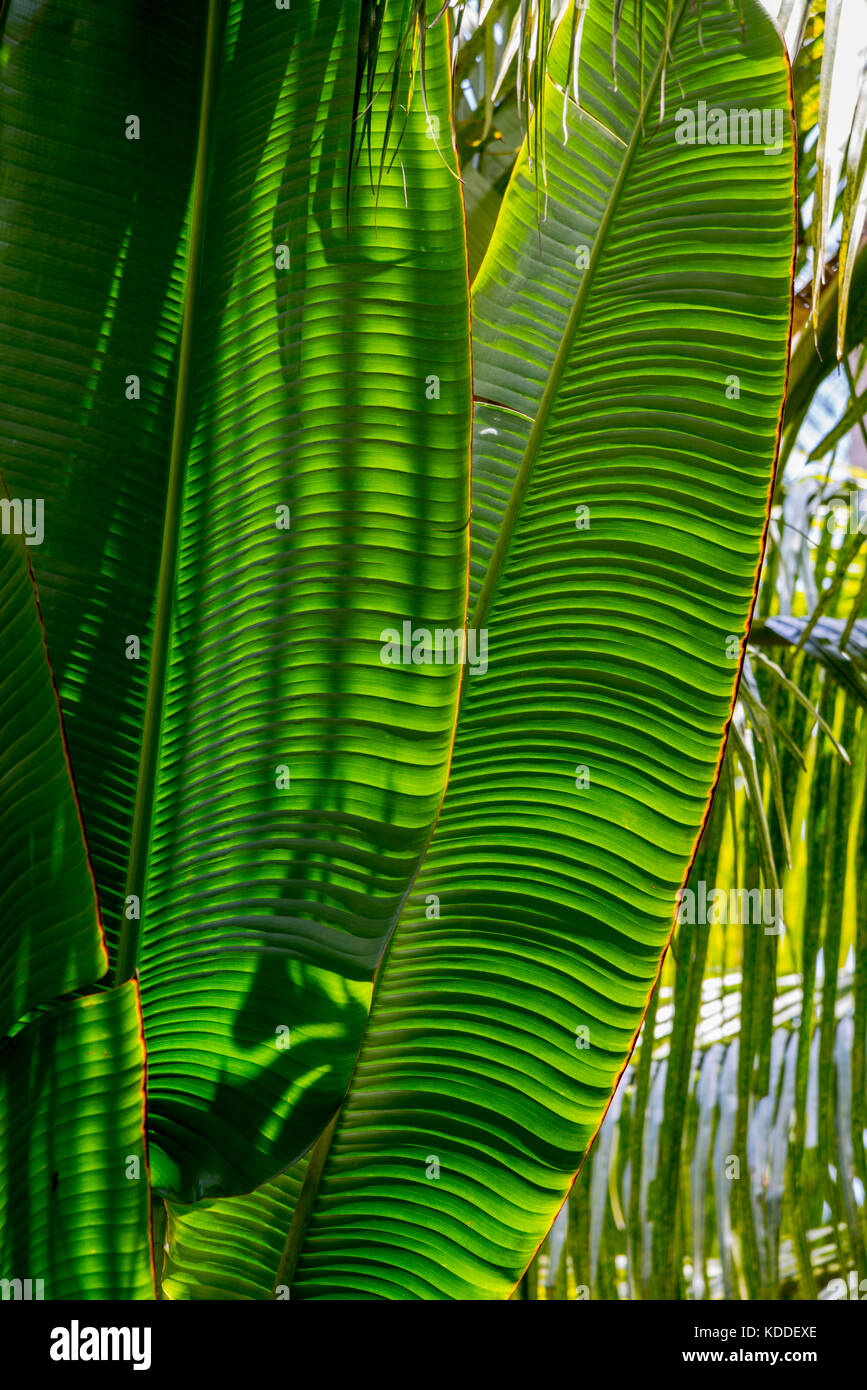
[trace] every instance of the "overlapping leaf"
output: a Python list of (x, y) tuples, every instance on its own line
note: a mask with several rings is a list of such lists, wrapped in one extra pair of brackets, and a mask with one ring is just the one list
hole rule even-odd
[(867, 622), (860, 620), (854, 623), (844, 646), (842, 640), (846, 625), (842, 619), (820, 618), (807, 634), (807, 619), (778, 614), (753, 625), (750, 635), (751, 642), (760, 648), (801, 648), (828, 670), (836, 683), (850, 692), (861, 704), (867, 704)]
[[(86, 14), (14, 0), (6, 11), (1, 123), (5, 225), (0, 320), (16, 348), (3, 433), (11, 487), (46, 500), (46, 540), (36, 571), (103, 908), (117, 937), (119, 980), (141, 966), (155, 1183), (183, 1197), (248, 1189), (299, 1155), (344, 1094), (366, 1013), (373, 973), (442, 803), (459, 683), (455, 666), (384, 662), (385, 629), (459, 629), (466, 606), (470, 389), (466, 249), (450, 133), (448, 48), (443, 26), (428, 40), (423, 101), (408, 99), (421, 74), (410, 5), (390, 6), (354, 112), (360, 2), (284, 8), (218, 0), (175, 16), (97, 3)], [(65, 112), (61, 123), (44, 96), (48, 84)]]
[(38, 500), (0, 496), (10, 534), (0, 536), (0, 725), (0, 838), (4, 868), (0, 878), (0, 1039), (37, 1006), (95, 980), (106, 971), (107, 961), (81, 824), (69, 770), (60, 718), (29, 566), (24, 535), (11, 533), (14, 525), (29, 527), (31, 540), (38, 541), (45, 514), (33, 507)]
[(121, 988), (81, 998), (55, 1008), (31, 1023), (0, 1052), (0, 1278), (43, 1282), (13, 1296), (52, 1299), (149, 1299), (154, 1293), (149, 1226), (149, 1198), (144, 1137), (144, 1049), (136, 985), (132, 981)]
[(347, 208), (348, 132), (352, 130), (358, 5), (332, 4), (283, 10), (237, 3), (229, 7), (198, 168), (210, 167), (199, 282), (187, 288), (199, 305), (188, 370), (189, 440), (176, 445), (177, 494), (170, 492), (168, 525), (178, 527), (173, 598), (157, 634), (168, 654), (146, 881), (129, 883), (143, 901), (142, 973), (154, 1185), (184, 1198), (248, 1189), (301, 1154), (345, 1093), (369, 1002), (372, 975), (440, 807), (452, 737), (459, 676), (454, 666), (384, 663), (387, 629), (458, 629), (466, 603), (470, 398), (467, 279), (459, 184), (450, 163), (448, 51), (442, 27), (427, 44), (426, 100), (405, 111), (411, 76), (407, 57), (392, 110), (388, 85), (403, 37), (401, 7), (391, 9), (381, 34), (374, 105), (359, 118), (358, 155)]
[[(485, 497), (490, 552), (473, 620), (489, 629), (489, 670), (470, 675), (463, 698), (449, 789), (432, 846), (390, 948), (352, 1088), (339, 1122), (292, 1283), (293, 1298), (475, 1298), (507, 1295), (548, 1227), (599, 1124), (642, 1018), (715, 779), (761, 552), (785, 378), (793, 246), (793, 157), (787, 65), (779, 36), (756, 4), (744, 4), (745, 25), (727, 4), (704, 5), (700, 42), (695, 14), (684, 3), (672, 7), (667, 105), (659, 115), (667, 5), (647, 6), (643, 81), (635, 37), (620, 27), (617, 91), (609, 83), (612, 6), (591, 4), (581, 45), (581, 112), (567, 105), (570, 145), (559, 145), (567, 40), (560, 31), (550, 61), (547, 223), (536, 229), (534, 180), (522, 155), (474, 295), (476, 390), (510, 419), (509, 454), (479, 451), (474, 469)], [(781, 149), (769, 156), (761, 144), (677, 143), (677, 112), (699, 104), (778, 112)], [(523, 418), (525, 449), (514, 448)], [(498, 429), (485, 410), (478, 425)]]
[[(164, 1295), (173, 1300), (203, 1300), (269, 1299), (306, 1170), (306, 1159), (294, 1168), (248, 1195), (205, 1201), (189, 1206), (169, 1204), (167, 1228), (167, 1254), (162, 1279)], [(286, 1297), (281, 1289), (277, 1296)]]

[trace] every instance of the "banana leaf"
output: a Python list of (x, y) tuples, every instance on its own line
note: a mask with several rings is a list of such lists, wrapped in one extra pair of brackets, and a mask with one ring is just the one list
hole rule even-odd
[[(507, 1298), (554, 1220), (607, 1110), (634, 1043), (672, 931), (678, 899), (704, 825), (731, 714), (765, 535), (785, 384), (794, 250), (794, 165), (788, 65), (780, 36), (757, 3), (710, 5), (667, 4), (647, 3), (640, 30), (621, 23), (616, 42), (616, 88), (610, 82), (615, 5), (592, 3), (585, 17), (580, 56), (580, 108), (568, 93), (569, 26), (560, 28), (548, 59), (545, 133), (529, 131), (473, 294), (475, 418), (472, 630), (486, 633), (488, 659), (465, 677), (448, 790), (433, 839), (381, 967), (357, 1068), (337, 1121), (314, 1147), (272, 1285), (303, 1299)], [(704, 106), (778, 113), (779, 145), (678, 140)], [(537, 223), (539, 160), (545, 148), (545, 220)], [(206, 1229), (214, 1238), (227, 1209), (217, 1202)]]
[(139, 976), (147, 1047), (149, 1141), (154, 1189), (185, 1199), (250, 1189), (301, 1155), (344, 1096), (366, 1019), (374, 972), (424, 851), (443, 798), (461, 677), (456, 665), (389, 664), (382, 656), (389, 629), (460, 630), (466, 613), (471, 405), (468, 285), (462, 207), (451, 129), (448, 47), (444, 25), (429, 35), (419, 65), (416, 7), (390, 5), (364, 71), (357, 70), (359, 34), (372, 12), (358, 1), (287, 7), (218, 0), (177, 11), (94, 1), (85, 15), (69, 0), (46, 7), (14, 0), (4, 8), (0, 104), (4, 222), (0, 317), (13, 361), (2, 405), (0, 466), (13, 493), (45, 498), (46, 538), (33, 564), (117, 983)]

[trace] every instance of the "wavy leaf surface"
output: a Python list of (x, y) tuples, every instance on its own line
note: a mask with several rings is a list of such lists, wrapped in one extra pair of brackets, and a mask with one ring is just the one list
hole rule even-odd
[[(178, 534), (161, 572), (174, 575), (155, 643), (165, 640), (166, 678), (154, 770), (153, 813), (147, 854), (140, 855), (143, 932), (141, 967), (154, 1184), (182, 1198), (246, 1190), (299, 1156), (331, 1116), (346, 1089), (366, 1016), (373, 972), (424, 849), (443, 796), (459, 686), (456, 666), (386, 663), (384, 632), (460, 628), (466, 604), (470, 398), (466, 261), (458, 180), (432, 132), (449, 130), (448, 50), (442, 27), (428, 38), (426, 89), (431, 131), (421, 101), (412, 102), (398, 153), (386, 88), (375, 97), (347, 205), (347, 134), (352, 128), (358, 4), (281, 9), (233, 4), (214, 45), (211, 91), (206, 79), (198, 157), (202, 226), (193, 214), (193, 262), (187, 308), (197, 308), (188, 364), (188, 440), (176, 436), (166, 535)], [(385, 18), (376, 73), (390, 74), (403, 35), (400, 6)], [(393, 119), (401, 119), (411, 75), (405, 63)]]
[[(341, 1114), (292, 1282), (293, 1298), (486, 1298), (507, 1296), (554, 1218), (605, 1112), (640, 1025), (717, 776), (761, 555), (786, 373), (794, 228), (791, 106), (787, 64), (779, 35), (755, 2), (743, 5), (746, 25), (724, 0), (702, 7), (701, 28), (688, 5), (648, 4), (642, 49), (628, 22), (619, 26), (616, 92), (609, 81), (613, 6), (600, 0), (586, 13), (580, 61), (580, 110), (567, 99), (568, 146), (561, 135), (568, 34), (561, 29), (549, 58), (548, 217), (539, 230), (533, 216), (536, 188), (523, 151), (474, 292), (475, 390), (487, 400), (477, 423), (490, 430), (509, 412), (505, 451), (489, 433), (473, 468), (486, 513), (476, 552), (481, 570), (473, 622), (488, 629), (489, 668), (470, 676), (463, 696), (449, 788), (433, 843), (389, 950), (349, 1098)], [(700, 104), (779, 113), (780, 152), (768, 156), (761, 144), (680, 143), (684, 109), (697, 117)]]
[[(408, 97), (421, 76), (411, 60), (414, 8), (391, 5), (354, 111), (361, 0), (286, 7), (219, 0), (175, 14), (95, 1), (84, 16), (64, 0), (48, 7), (14, 0), (5, 8), (0, 100), (4, 226), (0, 321), (16, 353), (4, 404), (2, 461), (18, 494), (45, 498), (46, 534), (35, 572), (118, 982), (139, 970), (147, 1039), (151, 1149), (155, 1187), (183, 1198), (248, 1190), (301, 1154), (344, 1095), (369, 1003), (373, 972), (416, 870), (443, 798), (460, 677), (455, 665), (384, 661), (386, 630), (459, 630), (466, 612), (471, 404), (466, 247), (450, 124), (449, 50), (443, 25), (426, 38), (425, 103)], [(64, 116), (44, 100), (49, 85)]]

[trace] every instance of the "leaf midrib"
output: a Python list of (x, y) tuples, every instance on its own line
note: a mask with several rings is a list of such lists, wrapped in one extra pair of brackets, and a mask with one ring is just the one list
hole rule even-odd
[(191, 214), (189, 251), (187, 259), (176, 390), (174, 399), (169, 471), (148, 684), (124, 905), (131, 896), (139, 897), (139, 919), (129, 919), (124, 909), (115, 970), (115, 984), (122, 984), (136, 973), (144, 916), (143, 896), (149, 856), (166, 685), (183, 504), (186, 456), (192, 421), (192, 399), (205, 226), (217, 74), (222, 34), (219, 0), (208, 0), (208, 7)]
[(490, 613), (511, 541), (560, 383), (606, 243), (607, 235), (619, 204), (619, 199), (639, 141), (644, 133), (645, 121), (665, 67), (666, 57), (686, 7), (687, 0), (679, 0), (678, 8), (665, 35), (661, 54), (637, 115), (632, 137), (624, 152), (619, 172), (600, 223), (593, 249), (568, 319), (545, 387), (491, 556), (488, 568), (468, 627), (482, 628)]

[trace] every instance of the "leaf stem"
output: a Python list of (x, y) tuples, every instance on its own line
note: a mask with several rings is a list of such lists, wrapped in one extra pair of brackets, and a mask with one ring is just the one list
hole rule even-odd
[(318, 1193), (322, 1174), (342, 1109), (342, 1105), (311, 1149), (308, 1165), (281, 1256), (270, 1297), (276, 1299), (278, 1287), (283, 1286), (291, 1289), (291, 1282), (297, 1266), (305, 1233)]

